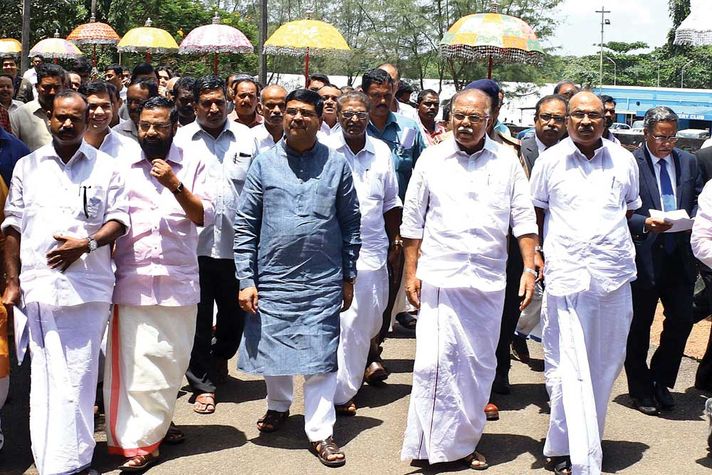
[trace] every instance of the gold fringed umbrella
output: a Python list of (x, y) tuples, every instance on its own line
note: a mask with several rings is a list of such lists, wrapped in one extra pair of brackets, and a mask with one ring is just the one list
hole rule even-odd
[(152, 22), (149, 17), (146, 22), (144, 27), (133, 28), (126, 33), (118, 44), (116, 49), (120, 52), (134, 52), (145, 53), (146, 62), (150, 63), (152, 54), (158, 54), (176, 52), (179, 50), (179, 46), (168, 31), (158, 28), (152, 27)]

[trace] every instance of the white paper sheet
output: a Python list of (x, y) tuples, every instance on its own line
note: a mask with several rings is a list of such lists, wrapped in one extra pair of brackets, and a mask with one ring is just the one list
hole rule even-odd
[(667, 212), (651, 209), (650, 212), (650, 216), (654, 218), (660, 218), (665, 220), (665, 222), (673, 224), (669, 230), (665, 231), (667, 233), (686, 231), (691, 230), (694, 223), (694, 219), (689, 217), (685, 209), (683, 209)]

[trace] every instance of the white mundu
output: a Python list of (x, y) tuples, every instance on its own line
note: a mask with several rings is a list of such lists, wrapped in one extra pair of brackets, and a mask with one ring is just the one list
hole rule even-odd
[[(93, 408), (98, 374), (99, 347), (109, 316), (109, 307), (115, 280), (112, 268), (111, 246), (102, 246), (76, 260), (64, 272), (48, 267), (46, 253), (57, 247), (59, 242), (53, 236), (58, 233), (78, 238), (94, 235), (108, 221), (114, 220), (129, 228), (128, 203), (120, 167), (115, 160), (83, 142), (72, 158), (66, 163), (58, 156), (52, 144), (45, 145), (19, 161), (15, 167), (5, 208), (5, 220), (2, 225), (3, 233), (12, 228), (20, 233), (21, 288), (27, 319), (31, 360), (30, 417), (30, 435), (35, 464), (40, 474), (74, 473), (90, 466), (95, 445)], [(18, 335), (24, 330), (16, 328)]]
[(626, 213), (640, 207), (638, 169), (631, 152), (605, 139), (590, 160), (579, 151), (570, 137), (541, 153), (531, 175), (531, 190), (534, 206), (544, 211), (544, 244), (546, 287), (542, 312), (546, 383), (551, 403), (551, 414), (544, 455), (550, 457), (570, 455), (574, 474), (596, 474), (601, 472), (601, 443), (610, 391), (624, 363), (627, 338), (633, 311), (630, 283), (636, 276), (633, 243), (628, 229)]
[(427, 459), (431, 463), (459, 460), (473, 453), (481, 437), (485, 422), (484, 408), (488, 401), (496, 365), (495, 350), (497, 345), (504, 297), (508, 231), (510, 226), (515, 237), (538, 233), (526, 177), (517, 157), (507, 149), (486, 137), (483, 149), (471, 155), (461, 150), (453, 137), (426, 149), (418, 160), (406, 194), (401, 237), (422, 240), (416, 275), (422, 282), (420, 314), (416, 331), (416, 353), (407, 428), (401, 455), (403, 459)]
[(377, 335), (382, 323), (382, 315), (386, 307), (388, 298), (388, 274), (386, 265), (389, 242), (385, 229), (384, 213), (402, 205), (398, 193), (398, 185), (391, 162), (391, 151), (383, 141), (367, 136), (364, 148), (355, 154), (345, 142), (343, 133), (334, 133), (325, 143), (345, 156), (351, 167), (361, 215), (361, 232), (362, 244), (357, 265), (358, 275), (354, 287), (354, 295), (351, 307), (341, 314), (341, 325), (339, 345), (337, 354), (338, 360), (337, 385), (334, 400), (336, 405), (345, 404), (355, 396), (361, 386), (371, 339)]

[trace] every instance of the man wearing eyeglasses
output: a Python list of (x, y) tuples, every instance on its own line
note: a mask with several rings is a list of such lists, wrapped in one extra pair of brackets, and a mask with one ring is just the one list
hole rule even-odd
[[(675, 402), (668, 388), (674, 387), (685, 345), (693, 324), (693, 295), (697, 269), (690, 245), (689, 231), (670, 232), (671, 224), (664, 219), (650, 217), (651, 209), (667, 212), (685, 210), (690, 217), (697, 213), (697, 199), (703, 185), (694, 156), (675, 147), (678, 117), (669, 107), (659, 106), (646, 111), (644, 122), (644, 144), (634, 152), (640, 175), (640, 193), (643, 204), (628, 221), (636, 249), (637, 279), (632, 285), (634, 315), (628, 340), (625, 366), (629, 391), (635, 408), (647, 415), (657, 415), (659, 410), (673, 410)], [(658, 301), (662, 302), (665, 317), (660, 342), (648, 365), (647, 360), (651, 327)]]
[(281, 428), (288, 418), (293, 398), (293, 376), (304, 375), (304, 427), (313, 451), (325, 466), (342, 466), (346, 457), (332, 437), (335, 418), (334, 398), (337, 381), (337, 352), (339, 341), (341, 313), (351, 306), (357, 270), (356, 265), (361, 245), (359, 204), (349, 165), (343, 155), (317, 141), (324, 101), (314, 90), (298, 89), (287, 95), (284, 122), (285, 138), (268, 151), (258, 155), (249, 169), (237, 212), (234, 244), (236, 273), (241, 285), (238, 302), (246, 314), (243, 342), (240, 347), (239, 369), (263, 376), (267, 387), (267, 412), (256, 422), (260, 432), (273, 432)]
[(178, 392), (189, 364), (196, 328), (197, 305), (200, 300), (199, 268), (197, 255), (199, 227), (209, 229), (214, 222), (213, 190), (216, 184), (209, 179), (208, 165), (200, 154), (189, 154), (174, 143), (179, 116), (172, 102), (160, 95), (140, 104), (138, 125), (140, 153), (126, 159), (125, 180), (130, 203), (129, 210), (132, 226), (129, 232), (117, 241), (114, 254), (116, 265), (116, 282), (113, 295), (113, 315), (109, 329), (104, 384), (104, 399), (106, 408), (106, 432), (109, 452), (127, 457), (120, 470), (142, 471), (159, 460), (159, 445), (183, 442), (184, 434), (171, 423)]
[(538, 273), (535, 268), (534, 253), (538, 242), (536, 221), (525, 174), (516, 155), (509, 148), (495, 142), (485, 133), (492, 120), (493, 104), (491, 97), (479, 89), (466, 89), (453, 96), (451, 120), (453, 136), (425, 150), (415, 169), (406, 197), (401, 228), (405, 252), (404, 285), (409, 301), (420, 309), (416, 335), (416, 353), (413, 374), (413, 382), (406, 433), (401, 455), (404, 460), (427, 459), (430, 464), (461, 460), (466, 466), (478, 470), (487, 468), (487, 461), (477, 450), (486, 420), (484, 411), (495, 375), (496, 351), (505, 296), (508, 233), (512, 234), (519, 244), (525, 267), (519, 277), (520, 310), (529, 305)]
[(601, 138), (605, 126), (603, 103), (592, 92), (579, 92), (568, 102), (567, 127), (569, 136), (558, 144), (542, 152), (532, 170), (531, 192), (543, 241), (546, 285), (542, 315), (546, 384), (551, 403), (550, 422), (544, 450), (556, 474), (601, 473), (601, 442), (611, 389), (622, 368), (625, 357), (625, 345), (633, 313), (630, 283), (636, 278), (635, 253), (627, 219), (640, 206), (638, 172), (633, 156), (622, 147)]
[[(400, 240), (399, 227), (401, 223), (402, 202), (398, 196), (397, 182), (390, 158), (390, 151), (385, 143), (366, 134), (369, 117), (369, 99), (363, 93), (354, 91), (337, 98), (337, 113), (340, 126), (337, 132), (327, 139), (327, 145), (343, 154), (351, 167), (361, 213), (361, 231), (362, 245), (357, 266), (359, 278), (354, 287), (354, 300), (351, 308), (342, 314), (338, 358), (337, 385), (335, 399), (337, 414), (353, 416), (356, 412), (356, 406), (353, 400), (362, 384), (371, 339), (377, 335), (382, 325), (382, 316), (388, 301), (388, 282), (387, 259), (400, 258), (400, 254), (391, 243)], [(323, 96), (324, 87), (318, 92)]]

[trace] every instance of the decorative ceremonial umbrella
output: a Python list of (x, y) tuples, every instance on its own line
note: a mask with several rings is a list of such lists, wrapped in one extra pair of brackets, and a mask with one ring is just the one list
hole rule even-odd
[(708, 0), (691, 0), (691, 13), (680, 25), (676, 30), (674, 44), (679, 45), (686, 45), (699, 46), (712, 45), (712, 3)]
[(59, 37), (58, 29), (55, 33), (53, 38), (47, 38), (40, 41), (29, 51), (29, 56), (40, 55), (47, 57), (53, 58), (54, 63), (57, 63), (58, 59), (74, 59), (83, 56), (83, 53), (72, 43)]
[(89, 44), (93, 45), (92, 64), (96, 68), (96, 45), (116, 45), (120, 40), (119, 36), (110, 25), (100, 22), (96, 22), (94, 15), (91, 15), (90, 22), (78, 26), (67, 36), (67, 40), (72, 42), (78, 45)]
[(164, 53), (175, 52), (179, 49), (178, 45), (170, 34), (166, 31), (162, 29), (151, 27), (152, 23), (149, 17), (146, 22), (144, 27), (133, 28), (126, 33), (118, 44), (116, 49), (120, 52), (145, 52), (146, 62), (150, 62), (153, 53)]
[(212, 20), (212, 24), (198, 27), (192, 30), (184, 39), (180, 45), (179, 54), (213, 54), (213, 66), (214, 74), (218, 75), (218, 53), (224, 53), (241, 54), (254, 52), (253, 45), (241, 31), (233, 27), (220, 24), (220, 18), (216, 12)]
[(10, 38), (4, 38), (0, 40), (0, 54), (7, 55), (5, 54), (17, 55), (21, 53), (22, 46), (20, 42), (14, 39)]
[(444, 35), (439, 46), (440, 55), (445, 58), (450, 59), (458, 58), (467, 61), (473, 61), (483, 58), (488, 60), (488, 79), (492, 76), (493, 59), (503, 63), (529, 63), (536, 64), (541, 62), (544, 53), (534, 32), (526, 22), (518, 18), (497, 13), (469, 14), (459, 19)]
[(289, 22), (282, 25), (276, 30), (264, 44), (264, 53), (269, 54), (298, 56), (305, 55), (305, 85), (308, 84), (310, 54), (322, 55), (347, 54), (350, 49), (344, 38), (335, 27), (322, 21), (306, 19)]

